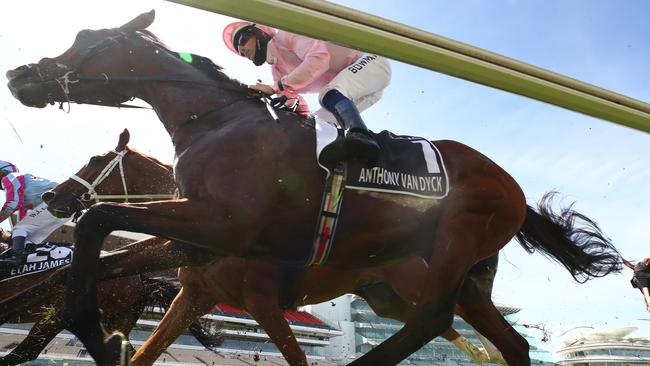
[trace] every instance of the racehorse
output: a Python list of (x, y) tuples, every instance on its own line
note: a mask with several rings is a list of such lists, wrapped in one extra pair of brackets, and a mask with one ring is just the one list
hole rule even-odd
[[(135, 325), (146, 305), (157, 305), (164, 309), (168, 307), (180, 289), (172, 282), (163, 278), (152, 278), (139, 275), (130, 275), (100, 282), (98, 287), (100, 303), (104, 314), (103, 322), (107, 329), (120, 331), (128, 334)], [(39, 296), (35, 296), (22, 306), (12, 318), (3, 320), (18, 323), (35, 322), (25, 339), (8, 354), (0, 358), (0, 365), (15, 365), (35, 359), (53, 338), (64, 329), (59, 312), (63, 305), (65, 287), (61, 284), (49, 288)], [(138, 173), (138, 181), (129, 182), (130, 195), (125, 195), (119, 174), (111, 174), (112, 171), (105, 171), (104, 179), (95, 182), (92, 193), (81, 195), (73, 204), (74, 209), (66, 211), (64, 217), (69, 217), (78, 210), (86, 208), (87, 202), (98, 199), (107, 200), (148, 199), (162, 197), (169, 197), (174, 193), (175, 187), (171, 173), (171, 169), (150, 158), (148, 160), (134, 159), (134, 163), (123, 164), (123, 173), (134, 175)], [(51, 275), (51, 270), (0, 281), (0, 300), (7, 299), (24, 288), (42, 282)], [(193, 335), (206, 347), (214, 346), (218, 338), (212, 337), (198, 322), (194, 322), (188, 327)], [(129, 139), (128, 130), (120, 134), (120, 141), (116, 149), (121, 152)], [(143, 241), (154, 247), (163, 241), (159, 239)], [(88, 165), (92, 165), (100, 157), (93, 157)], [(45, 196), (52, 195), (49, 191)]]
[[(198, 57), (179, 57), (145, 29), (154, 21), (154, 11), (142, 14), (119, 28), (79, 32), (73, 45), (60, 56), (7, 71), (11, 93), (26, 106), (42, 107), (55, 102), (72, 102), (116, 106), (137, 97), (151, 104), (170, 136), (176, 152), (175, 178), (181, 198), (175, 200), (132, 204), (101, 203), (90, 208), (79, 221), (75, 233), (77, 248), (68, 282), (66, 309), (67, 328), (77, 335), (99, 365), (113, 364), (117, 333), (103, 340), (106, 335), (100, 324), (95, 289), (99, 253), (104, 237), (114, 230), (141, 232), (193, 245), (219, 255), (233, 255), (296, 265), (304, 263), (317, 220), (325, 172), (319, 168), (312, 154), (315, 149), (314, 130), (310, 120), (287, 112), (280, 112), (280, 123), (272, 123), (264, 102), (249, 98), (246, 86), (228, 77), (216, 66), (205, 69), (206, 60)], [(527, 204), (521, 188), (508, 173), (484, 155), (460, 142), (446, 140), (432, 142), (443, 155), (450, 184), (449, 194), (439, 201), (346, 190), (334, 248), (330, 250), (326, 265), (343, 268), (381, 267), (411, 257), (427, 258), (427, 271), (419, 280), (419, 300), (402, 329), (351, 365), (395, 365), (451, 326), (455, 302), (469, 306), (475, 314), (503, 326), (484, 335), (521, 345), (521, 337), (510, 331), (498, 311), (484, 297), (469, 304), (459, 303), (464, 281), (472, 265), (498, 252), (514, 236), (527, 251), (540, 250), (562, 264), (578, 283), (621, 270), (620, 255), (594, 222), (570, 209), (557, 214), (543, 201), (537, 210)], [(503, 353), (509, 365), (529, 365), (528, 355)]]
[[(164, 316), (152, 335), (137, 352), (133, 359), (135, 365), (151, 365), (185, 328), (199, 316), (209, 311), (219, 302), (248, 310), (264, 329), (291, 365), (307, 365), (307, 361), (282, 313), (282, 307), (294, 307), (326, 301), (351, 291), (365, 298), (378, 314), (405, 321), (415, 299), (417, 289), (410, 288), (413, 278), (427, 266), (420, 257), (384, 268), (364, 270), (343, 270), (324, 267), (308, 268), (304, 272), (257, 260), (232, 257), (225, 257), (203, 267), (184, 267), (179, 269), (179, 279), (183, 287), (170, 308), (172, 316)], [(102, 155), (93, 156), (90, 162), (69, 179), (42, 195), (50, 210), (68, 217), (78, 210), (89, 208), (88, 203), (98, 198), (159, 198), (154, 192), (171, 192), (175, 186), (171, 167), (127, 146), (130, 136), (126, 128), (121, 134), (116, 148)], [(489, 297), (499, 256), (493, 256), (473, 267), (468, 279)], [(479, 349), (451, 328), (443, 333), (444, 337), (455, 344), (477, 362), (490, 362), (490, 355)], [(127, 195), (126, 192), (151, 192), (147, 194)], [(150, 186), (152, 182), (164, 189)], [(102, 195), (96, 194), (99, 186)]]

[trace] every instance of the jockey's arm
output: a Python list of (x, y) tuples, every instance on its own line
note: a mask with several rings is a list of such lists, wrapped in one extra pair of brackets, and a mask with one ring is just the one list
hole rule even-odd
[(624, 259), (623, 260), (624, 265), (633, 270), (634, 270), (635, 266), (630, 262)]
[(15, 221), (12, 220), (12, 216), (16, 210), (16, 209), (11, 206), (7, 205), (4, 206), (6, 207), (0, 207), (0, 224), (4, 222), (5, 222), (5, 220), (9, 219), (9, 221), (10, 225), (14, 225)]
[(299, 90), (309, 85), (316, 80), (329, 69), (330, 55), (328, 50), (324, 41), (318, 40), (303, 36), (292, 34), (287, 39), (287, 43), (293, 51), (302, 61), (297, 67), (286, 75), (282, 76), (280, 80), (284, 88)]

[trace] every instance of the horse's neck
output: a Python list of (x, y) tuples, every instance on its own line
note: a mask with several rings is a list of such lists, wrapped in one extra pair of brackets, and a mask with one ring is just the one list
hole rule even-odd
[(172, 167), (166, 165), (160, 164), (154, 169), (152, 169), (152, 174), (150, 178), (146, 183), (145, 191), (163, 194), (169, 193), (170, 194), (175, 193), (176, 187), (173, 175), (173, 171)]
[(146, 90), (142, 98), (151, 105), (166, 129), (174, 141), (183, 140), (181, 131), (192, 125), (199, 127), (203, 125), (207, 129), (217, 129), (221, 123), (239, 117), (236, 104), (247, 97), (242, 94), (202, 85), (180, 84), (170, 83), (166, 85), (157, 82), (157, 85)]

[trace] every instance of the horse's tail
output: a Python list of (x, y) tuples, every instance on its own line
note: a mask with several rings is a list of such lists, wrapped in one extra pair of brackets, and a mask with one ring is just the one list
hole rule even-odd
[[(145, 286), (145, 291), (147, 295), (147, 305), (160, 308), (163, 313), (167, 312), (172, 302), (180, 290), (181, 286), (178, 281), (163, 277), (151, 278), (144, 277), (143, 282)], [(222, 328), (222, 324), (218, 322), (204, 319), (199, 319), (191, 324), (188, 328), (190, 332), (202, 345), (208, 349), (212, 349), (220, 345), (223, 341)]]
[(559, 215), (553, 212), (551, 208), (551, 203), (556, 192), (547, 192), (538, 203), (538, 213), (532, 206), (527, 206), (527, 214), (523, 225), (516, 237), (517, 241), (530, 253), (538, 249), (545, 255), (557, 261), (566, 268), (577, 282), (583, 283), (594, 277), (601, 277), (611, 273), (621, 272), (622, 266), (622, 259), (619, 253), (610, 240), (601, 231), (596, 223), (582, 214), (572, 210), (572, 205), (561, 210)]

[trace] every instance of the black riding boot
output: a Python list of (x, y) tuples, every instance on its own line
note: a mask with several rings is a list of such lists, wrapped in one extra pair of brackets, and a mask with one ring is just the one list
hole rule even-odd
[(17, 236), (12, 238), (12, 242), (13, 258), (16, 267), (22, 266), (25, 262), (25, 258), (24, 253), (26, 237), (21, 236)]
[(380, 147), (377, 143), (371, 136), (361, 117), (359, 112), (355, 105), (348, 99), (344, 99), (337, 102), (330, 110), (345, 131), (345, 137), (342, 139), (338, 139), (323, 148), (321, 155), (322, 160), (326, 163), (334, 163), (344, 161), (355, 158), (363, 161), (372, 162), (376, 161), (379, 154)]

